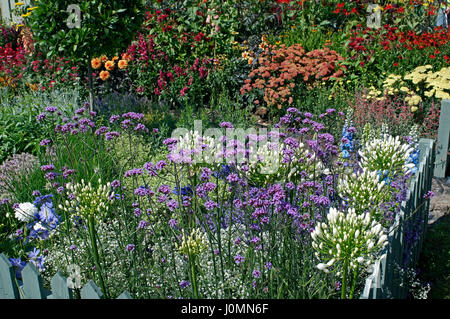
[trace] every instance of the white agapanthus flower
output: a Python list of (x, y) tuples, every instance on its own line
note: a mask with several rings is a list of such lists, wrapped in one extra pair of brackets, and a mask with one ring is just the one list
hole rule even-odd
[(359, 213), (376, 210), (380, 204), (389, 200), (390, 192), (387, 191), (385, 181), (382, 181), (379, 174), (375, 171), (366, 170), (362, 173), (345, 176), (345, 175), (338, 181), (338, 191), (341, 197), (347, 201), (349, 206), (355, 209)]
[(184, 234), (186, 233), (182, 229), (182, 239), (180, 244), (175, 244), (180, 253), (187, 255), (197, 255), (199, 254), (208, 247), (208, 242), (206, 234), (198, 228), (194, 228), (189, 235)]
[[(273, 141), (263, 143), (249, 143), (248, 147), (249, 159), (243, 164), (248, 168), (247, 175), (248, 179), (254, 181), (258, 180), (265, 183), (274, 183), (287, 180), (295, 183), (307, 179), (311, 179), (322, 174), (329, 175), (331, 171), (323, 165), (320, 159), (316, 158), (315, 154), (310, 152), (305, 144), (298, 140), (295, 148), (284, 141), (271, 142)], [(244, 167), (241, 164), (238, 168)]]
[(112, 201), (115, 195), (111, 190), (111, 183), (103, 184), (100, 178), (98, 181), (98, 188), (92, 188), (91, 182), (85, 183), (83, 178), (80, 183), (72, 184), (74, 183), (68, 183), (65, 185), (67, 197), (70, 199), (59, 205), (58, 208), (63, 211), (70, 213), (75, 213), (80, 216), (87, 217), (91, 215), (98, 216), (103, 216), (109, 209)]
[(34, 219), (34, 215), (38, 212), (37, 206), (36, 208), (32, 203), (28, 202), (24, 203), (20, 203), (18, 208), (15, 208), (15, 217), (19, 220), (23, 222), (28, 222)]
[(360, 267), (365, 268), (374, 262), (374, 259), (384, 246), (388, 244), (387, 237), (383, 232), (383, 227), (379, 223), (372, 219), (369, 213), (357, 214), (354, 209), (349, 209), (348, 213), (346, 214), (334, 208), (330, 208), (326, 221), (318, 224), (315, 229), (311, 234), (313, 241), (312, 246), (316, 251), (315, 255), (320, 261), (316, 268), (328, 273), (333, 266), (347, 267), (354, 270)]
[(388, 173), (392, 175), (399, 174), (405, 174), (416, 165), (409, 163), (410, 154), (415, 150), (410, 145), (401, 142), (398, 136), (395, 138), (388, 134), (383, 134), (382, 138), (376, 138), (367, 142), (359, 153), (361, 157), (360, 165), (363, 170), (365, 170)]

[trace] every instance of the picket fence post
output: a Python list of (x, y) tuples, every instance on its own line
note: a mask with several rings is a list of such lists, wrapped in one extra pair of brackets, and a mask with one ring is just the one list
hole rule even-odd
[(19, 293), (17, 285), (15, 283), (15, 273), (13, 267), (9, 261), (4, 254), (0, 254), (0, 299), (19, 299)]
[[(0, 299), (73, 299), (73, 291), (69, 288), (67, 279), (59, 271), (51, 278), (51, 291), (47, 289), (43, 286), (41, 275), (33, 263), (29, 263), (22, 269), (22, 281), (17, 280), (14, 268), (6, 256), (0, 252)], [(80, 290), (81, 299), (105, 299), (98, 286), (91, 280)], [(132, 299), (131, 295), (126, 290), (116, 299)]]
[(441, 107), (439, 124), (437, 141), (436, 160), (435, 158), (434, 176), (437, 178), (444, 178), (446, 172), (448, 153), (450, 138), (450, 100), (442, 100)]

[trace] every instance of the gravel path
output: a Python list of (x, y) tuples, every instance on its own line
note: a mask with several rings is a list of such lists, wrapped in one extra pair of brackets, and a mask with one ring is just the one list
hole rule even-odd
[(450, 178), (448, 177), (444, 179), (433, 178), (432, 185), (432, 191), (436, 194), (430, 201), (430, 208), (428, 224), (432, 224), (438, 220), (442, 216), (450, 214)]

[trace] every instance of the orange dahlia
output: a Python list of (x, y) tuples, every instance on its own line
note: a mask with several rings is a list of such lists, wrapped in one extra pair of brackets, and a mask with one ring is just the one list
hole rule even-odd
[(123, 69), (122, 70), (127, 68), (128, 64), (127, 60), (120, 60), (118, 63), (118, 65), (119, 69)]
[(101, 67), (102, 63), (100, 59), (99, 58), (95, 58), (91, 60), (91, 65), (93, 69), (99, 69)]
[(104, 81), (108, 80), (110, 77), (110, 73), (107, 71), (101, 71), (100, 74), (100, 78)]
[(131, 57), (129, 54), (125, 53), (123, 53), (122, 56), (122, 60), (130, 61)]
[(105, 66), (106, 70), (110, 71), (114, 70), (115, 66), (115, 63), (112, 61), (107, 61), (105, 64)]

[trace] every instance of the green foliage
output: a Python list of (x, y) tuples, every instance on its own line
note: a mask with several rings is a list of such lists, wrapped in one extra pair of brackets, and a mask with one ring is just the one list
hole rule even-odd
[(418, 266), (421, 271), (419, 275), (421, 280), (432, 283), (430, 294), (431, 299), (450, 299), (450, 279), (449, 275), (450, 271), (450, 242), (449, 238), (450, 230), (450, 216), (447, 215), (442, 217), (434, 224), (428, 228)]
[(3, 88), (0, 97), (0, 104), (2, 105), (0, 109), (0, 163), (7, 157), (14, 153), (29, 152), (37, 155), (39, 147), (39, 143), (45, 136), (45, 129), (36, 121), (36, 116), (44, 110), (48, 106), (55, 106), (62, 110), (71, 111), (76, 107), (79, 102), (79, 96), (77, 91), (66, 91), (33, 92), (12, 96), (6, 93)]
[(127, 46), (142, 22), (144, 6), (142, 0), (89, 0), (77, 1), (81, 14), (80, 28), (68, 27), (67, 22), (71, 21), (67, 7), (75, 2), (71, 0), (61, 0), (57, 1), (47, 0), (40, 0), (38, 6), (26, 20), (32, 30), (40, 49), (45, 51), (48, 57), (63, 55), (72, 58), (74, 62), (87, 62), (89, 57), (112, 53), (120, 52)]

